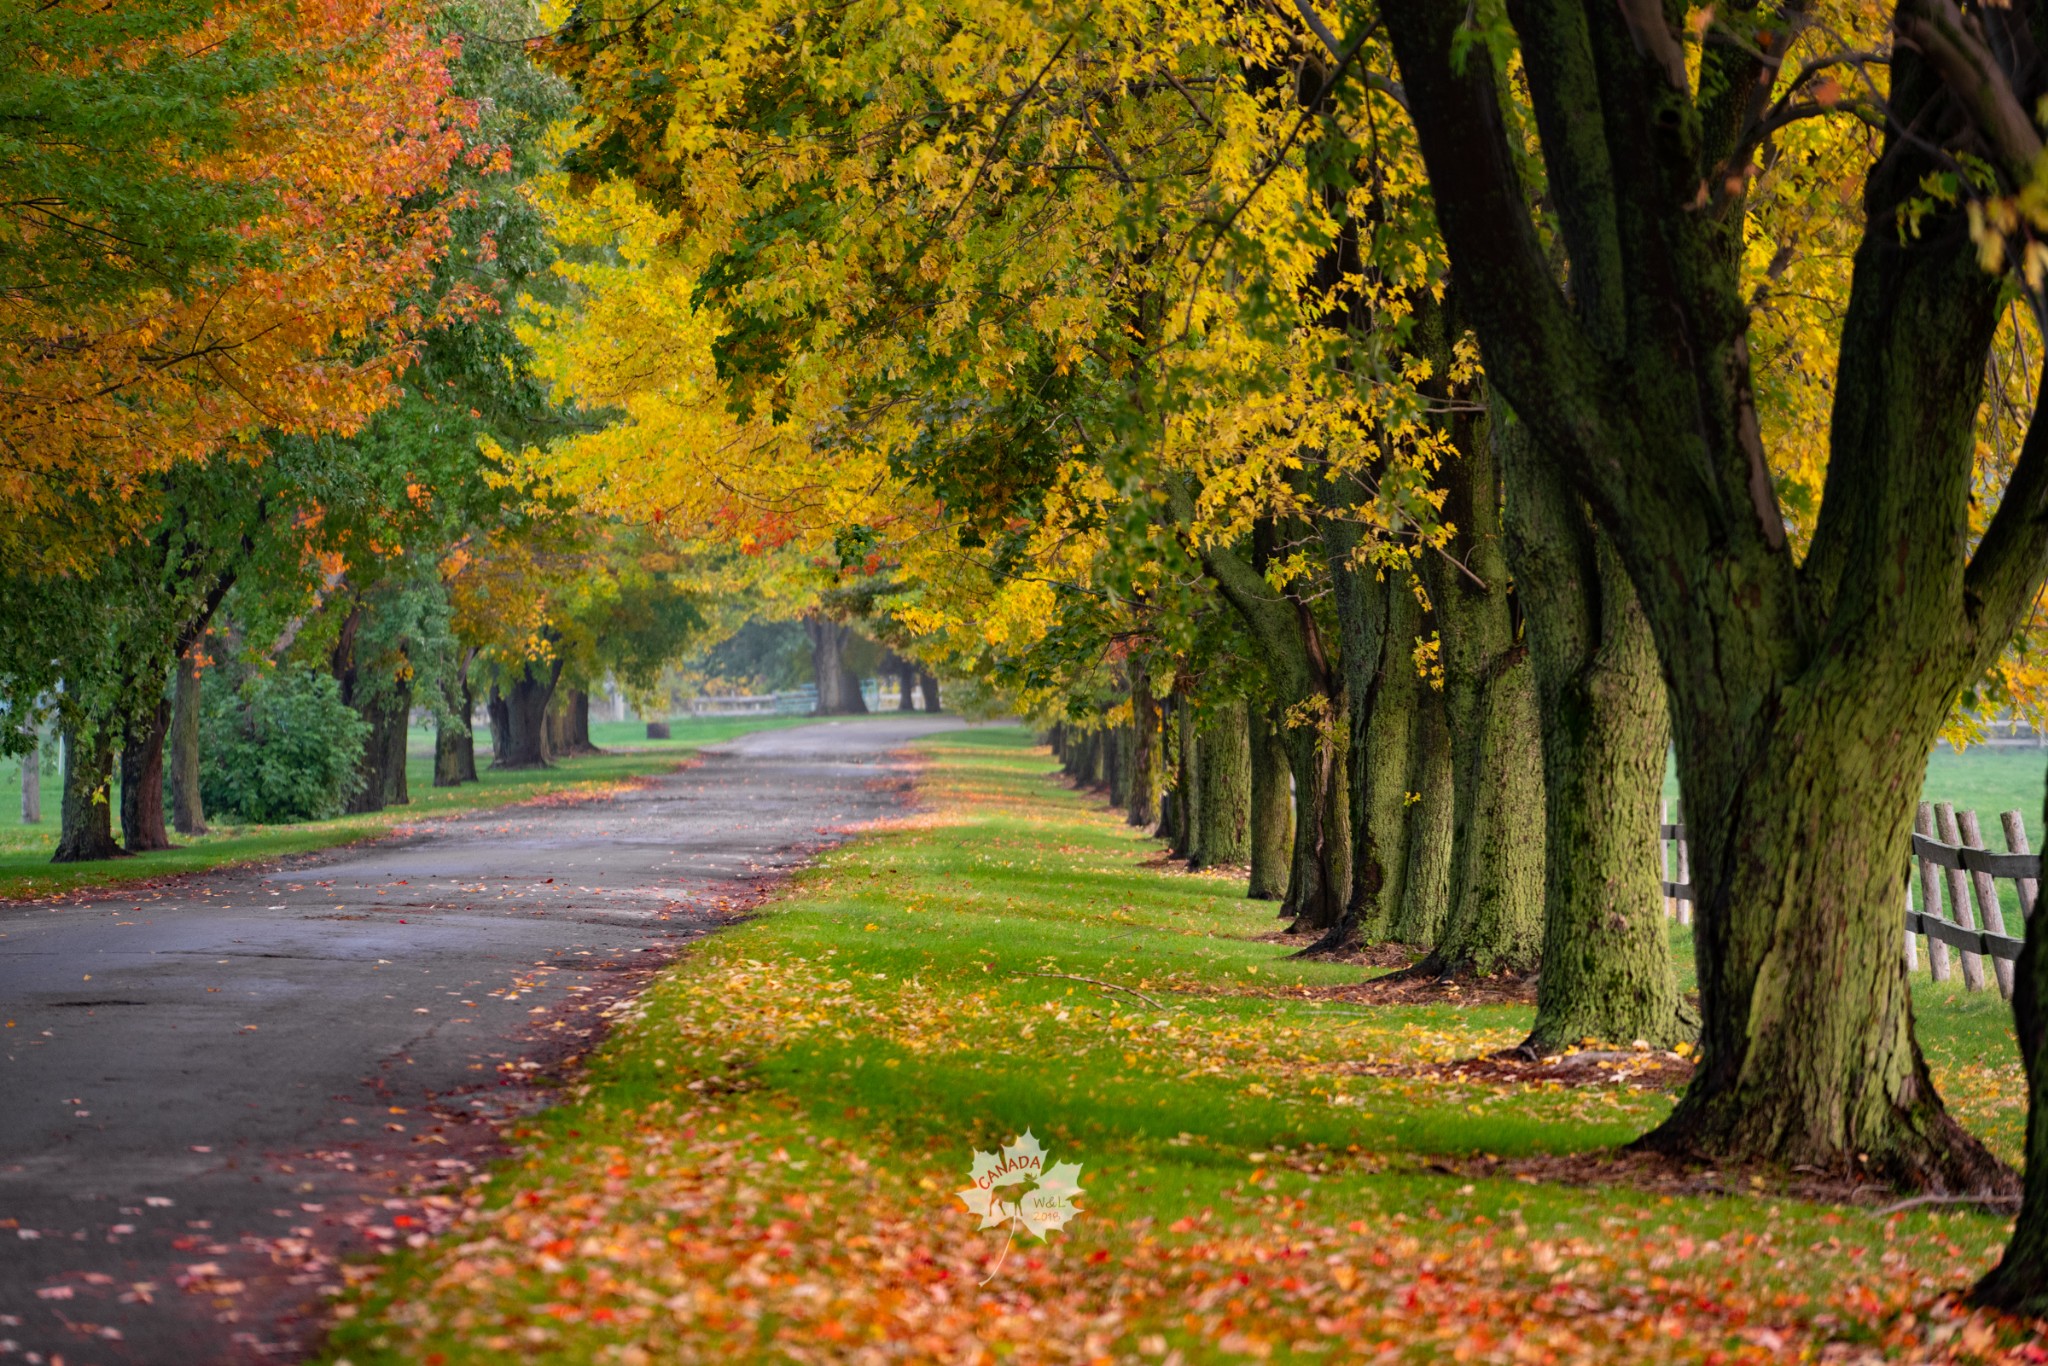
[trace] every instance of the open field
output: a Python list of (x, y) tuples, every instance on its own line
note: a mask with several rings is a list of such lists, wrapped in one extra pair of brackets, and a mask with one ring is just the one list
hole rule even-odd
[[(826, 856), (753, 922), (704, 942), (657, 982), (550, 1109), (519, 1130), (516, 1159), (451, 1201), (448, 1231), (355, 1276), (329, 1360), (370, 1363), (958, 1360), (1858, 1361), (1884, 1359), (2003, 1360), (2011, 1331), (1961, 1314), (1942, 1296), (1967, 1286), (2002, 1246), (2009, 1223), (1962, 1207), (1875, 1213), (1879, 1191), (1850, 1206), (1808, 1203), (1764, 1177), (1729, 1171), (1657, 1189), (1595, 1179), (1570, 1157), (1625, 1143), (1667, 1111), (1682, 1063), (1631, 1083), (1627, 1058), (1580, 1084), (1460, 1078), (1443, 1066), (1517, 1043), (1533, 1016), (1526, 1003), (1387, 1005), (1359, 999), (1359, 966), (1290, 962), (1267, 904), (1242, 901), (1234, 874), (1186, 875), (1095, 800), (1053, 785), (1050, 761), (1018, 730), (994, 729), (925, 741), (924, 813)], [(1967, 1123), (2009, 1160), (2019, 1150), (2022, 1085), (2005, 1005), (1919, 982), (1920, 1027), (1938, 1082)], [(994, 1151), (1029, 1128), (1053, 1160), (1080, 1162), (1081, 1214), (1046, 1243), (978, 1230), (957, 1199), (976, 1150)]]

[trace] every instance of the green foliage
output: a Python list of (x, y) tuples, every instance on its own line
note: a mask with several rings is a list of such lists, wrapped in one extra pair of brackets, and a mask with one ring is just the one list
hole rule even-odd
[(367, 726), (342, 700), (333, 675), (307, 668), (252, 673), (239, 687), (229, 689), (210, 678), (202, 712), (201, 785), (206, 808), (223, 818), (268, 825), (336, 816), (361, 782), (360, 762)]

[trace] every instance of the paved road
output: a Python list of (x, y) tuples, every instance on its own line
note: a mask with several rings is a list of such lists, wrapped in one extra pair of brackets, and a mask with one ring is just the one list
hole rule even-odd
[(163, 1366), (294, 1359), (305, 1347), (305, 1308), (342, 1278), (336, 1260), (443, 1225), (449, 1203), (423, 1194), (491, 1157), (499, 1120), (543, 1102), (548, 1068), (589, 1044), (609, 1003), (632, 995), (657, 963), (755, 897), (767, 878), (901, 802), (908, 778), (890, 752), (950, 719), (886, 716), (760, 733), (705, 751), (700, 765), (607, 800), (540, 803), (424, 826), (413, 834), (272, 868), (204, 876), (126, 896), (0, 907), (0, 1360)]

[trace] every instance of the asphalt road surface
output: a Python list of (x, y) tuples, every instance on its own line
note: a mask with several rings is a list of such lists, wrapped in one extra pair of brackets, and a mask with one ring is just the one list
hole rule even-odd
[(607, 799), (535, 803), (421, 825), (414, 833), (265, 869), (224, 872), (75, 902), (0, 904), (0, 1365), (294, 1361), (315, 1332), (309, 1312), (366, 1252), (445, 1227), (454, 1202), (434, 1194), (492, 1158), (505, 1120), (547, 1102), (549, 1073), (600, 1034), (606, 1009), (635, 993), (660, 962), (755, 899), (776, 874), (904, 802), (908, 770), (891, 755), (908, 739), (959, 723), (947, 717), (885, 716), (759, 733), (704, 751), (699, 765)]

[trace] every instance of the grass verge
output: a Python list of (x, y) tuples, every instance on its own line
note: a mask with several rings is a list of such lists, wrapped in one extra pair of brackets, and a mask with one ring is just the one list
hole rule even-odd
[(615, 737), (604, 727), (592, 727), (599, 745), (621, 745), (603, 754), (562, 759), (546, 770), (500, 771), (489, 768), (486, 754), (478, 783), (452, 788), (434, 788), (431, 747), (408, 756), (409, 805), (328, 820), (269, 826), (214, 823), (208, 834), (195, 837), (175, 836), (177, 848), (124, 858), (60, 865), (49, 862), (57, 837), (56, 803), (59, 793), (54, 784), (46, 784), (44, 821), (24, 826), (11, 806), (12, 824), (0, 824), (0, 900), (42, 897), (306, 853), (376, 837), (425, 819), (502, 806), (565, 790), (600, 786), (666, 771), (701, 747), (756, 730), (806, 723), (807, 717), (742, 717), (674, 721), (670, 741)]
[[(2019, 1326), (1964, 1314), (1952, 1302), (2004, 1243), (2006, 1221), (1959, 1208), (1877, 1213), (1801, 1203), (1768, 1188), (1715, 1198), (1551, 1183), (1512, 1173), (1513, 1158), (1611, 1147), (1664, 1114), (1670, 1095), (1616, 1084), (1573, 1087), (1461, 1083), (1428, 1068), (1518, 1041), (1531, 1013), (1517, 1005), (1346, 1007), (1318, 990), (1357, 978), (1356, 968), (1288, 962), (1268, 905), (1240, 900), (1235, 878), (1179, 873), (1122, 822), (1048, 782), (1051, 764), (1019, 731), (994, 729), (926, 740), (925, 814), (826, 855), (755, 921), (703, 943), (645, 994), (555, 1107), (516, 1131), (517, 1157), (461, 1196), (445, 1235), (356, 1270), (327, 1360), (370, 1363), (776, 1361), (1529, 1361), (2032, 1360)], [(1081, 1162), (1081, 1215), (1046, 1242), (980, 1231), (957, 1199), (975, 1151), (995, 1151), (1028, 1128), (1056, 1160)], [(1986, 1004), (1927, 987), (1920, 998), (1941, 1083), (2008, 1157), (2018, 1142), (2010, 1026)]]

